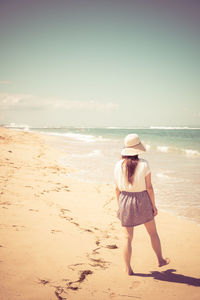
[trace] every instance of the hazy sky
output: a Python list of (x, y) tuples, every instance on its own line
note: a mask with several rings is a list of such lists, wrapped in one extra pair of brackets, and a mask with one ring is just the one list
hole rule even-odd
[(200, 1), (190, 0), (157, 1), (127, 0), (0, 0), (0, 40), (1, 44), (0, 59), (0, 123), (24, 123), (35, 126), (73, 125), (78, 126), (174, 126), (181, 125), (200, 126), (200, 120), (200, 5)]

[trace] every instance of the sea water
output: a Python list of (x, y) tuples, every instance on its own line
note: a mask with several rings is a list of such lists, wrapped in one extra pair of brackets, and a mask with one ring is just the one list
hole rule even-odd
[(118, 128), (114, 127), (104, 128), (94, 128), (60, 127), (58, 128), (26, 128), (26, 130), (37, 131), (50, 135), (57, 136), (56, 143), (54, 138), (54, 145), (66, 153), (59, 162), (66, 166), (70, 166), (77, 169), (70, 175), (80, 180), (90, 181), (98, 183), (114, 183), (113, 172), (115, 164), (120, 158), (120, 153), (123, 146), (123, 141), (125, 136), (130, 133), (137, 133), (148, 151), (140, 156), (148, 160), (151, 169), (156, 201), (158, 208), (198, 222), (200, 225), (200, 128), (176, 127), (161, 127), (139, 128)]

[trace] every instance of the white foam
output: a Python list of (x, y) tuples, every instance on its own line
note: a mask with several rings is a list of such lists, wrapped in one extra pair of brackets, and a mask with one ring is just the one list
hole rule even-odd
[(124, 129), (121, 127), (116, 127), (110, 126), (112, 127), (105, 127), (105, 129)]
[(150, 126), (150, 129), (158, 129), (173, 130), (177, 130), (175, 129), (182, 130), (187, 130), (185, 129), (190, 130), (200, 130), (200, 127), (195, 127), (179, 126), (175, 127), (171, 126)]
[(170, 177), (163, 172), (159, 172), (161, 173), (156, 173), (156, 176), (163, 179), (170, 179), (168, 178)]
[(182, 153), (189, 157), (198, 157), (200, 156), (200, 152), (196, 150), (190, 149), (183, 149), (175, 147), (163, 146), (157, 146), (157, 151), (164, 153), (174, 152), (178, 153)]
[(97, 149), (95, 150), (92, 151), (92, 152), (85, 154), (72, 154), (72, 157), (82, 158), (91, 157), (97, 157), (102, 155), (101, 151)]
[(169, 147), (167, 146), (157, 146), (157, 150), (160, 152), (168, 153), (167, 152), (169, 151)]
[(86, 135), (75, 133), (64, 133), (66, 134), (62, 134), (66, 137), (70, 137), (68, 138), (75, 139), (81, 141), (87, 142), (88, 143), (96, 141), (96, 138), (94, 136), (90, 135)]
[(200, 156), (200, 152), (196, 151), (198, 150), (186, 149), (181, 149), (186, 155), (191, 157), (192, 155), (192, 157), (199, 156)]
[(100, 150), (96, 149), (98, 150), (94, 150), (87, 155), (90, 157), (102, 156), (100, 155), (102, 154)]
[(145, 147), (147, 151), (149, 151), (151, 147), (149, 144), (145, 144)]
[(45, 134), (52, 135), (67, 137), (71, 139), (82, 141), (88, 143), (90, 143), (98, 141), (106, 141), (110, 140), (102, 137), (103, 136), (98, 136), (96, 137), (92, 135), (87, 135), (76, 133), (70, 133), (72, 132), (64, 133), (48, 132), (49, 133), (45, 132)]
[(29, 125), (25, 124), (17, 124), (13, 122), (11, 123), (10, 124), (5, 126), (5, 127), (10, 128), (18, 128), (26, 130), (26, 131), (30, 129)]

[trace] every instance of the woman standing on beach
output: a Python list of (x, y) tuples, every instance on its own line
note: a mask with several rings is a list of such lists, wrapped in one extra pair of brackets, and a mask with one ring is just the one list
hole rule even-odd
[(125, 147), (121, 150), (122, 159), (116, 163), (114, 174), (116, 186), (116, 194), (119, 207), (118, 216), (125, 231), (124, 260), (125, 260), (126, 272), (130, 275), (134, 274), (130, 264), (132, 251), (133, 227), (139, 225), (144, 224), (151, 239), (151, 243), (154, 251), (155, 251), (158, 261), (159, 267), (163, 266), (169, 263), (169, 259), (163, 259), (160, 241), (157, 231), (154, 218), (157, 214), (157, 210), (154, 198), (154, 192), (151, 181), (151, 174), (148, 163), (147, 161), (138, 157), (139, 154), (146, 151), (139, 138), (136, 134), (129, 134), (124, 141)]

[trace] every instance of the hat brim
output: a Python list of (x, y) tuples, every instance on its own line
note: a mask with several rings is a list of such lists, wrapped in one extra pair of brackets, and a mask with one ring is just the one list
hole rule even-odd
[(137, 155), (143, 152), (146, 152), (146, 150), (143, 144), (141, 143), (137, 145), (132, 147), (126, 147), (122, 149), (121, 154), (123, 156), (132, 156)]

